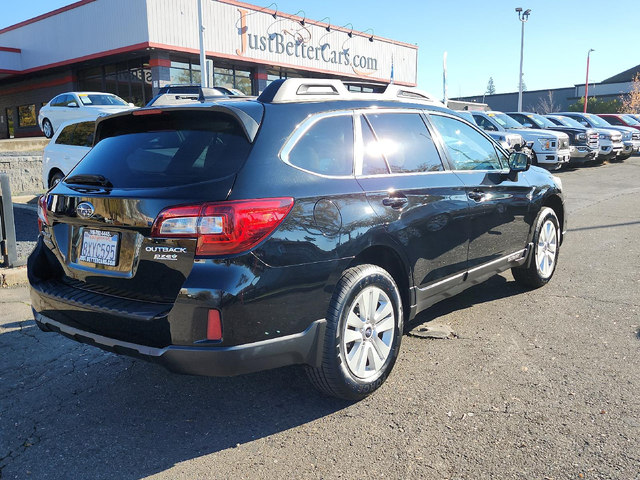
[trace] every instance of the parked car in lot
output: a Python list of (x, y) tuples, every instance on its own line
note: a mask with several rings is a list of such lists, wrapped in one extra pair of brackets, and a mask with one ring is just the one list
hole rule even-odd
[(39, 200), (40, 237), (27, 263), (32, 305), (37, 326), (107, 350), (155, 361), (173, 372), (215, 376), (235, 375), (293, 364), (305, 364), (312, 382), (325, 393), (347, 399), (361, 399), (377, 389), (389, 375), (398, 356), (404, 326), (425, 308), (509, 268), (517, 281), (531, 287), (542, 287), (553, 278), (566, 226), (562, 182), (545, 170), (531, 166), (526, 154), (509, 155), (485, 134), (421, 91), (390, 84), (383, 94), (351, 94), (339, 80), (289, 79), (273, 81), (257, 99), (136, 110), (98, 119), (93, 149), (66, 177)]
[[(612, 125), (604, 119), (594, 114), (586, 113), (564, 112), (560, 114), (574, 119), (586, 127), (595, 128), (603, 128), (619, 132), (621, 136), (622, 145), (622, 149), (617, 153), (616, 160), (625, 160), (635, 153), (640, 149), (640, 132), (637, 132), (635, 129), (623, 126), (616, 126)], [(613, 142), (619, 141), (616, 135), (611, 134)]]
[(640, 131), (640, 120), (636, 119), (633, 115), (625, 114), (598, 114), (599, 117), (603, 118), (610, 124), (614, 126), (623, 126), (633, 128)]
[[(487, 134), (501, 145), (507, 152), (520, 152), (526, 147), (526, 143), (524, 139), (520, 134), (503, 131), (486, 131), (485, 133)], [(456, 113), (463, 118), (472, 124), (477, 125), (472, 114), (468, 111), (457, 110)]]
[(95, 125), (95, 120), (91, 118), (79, 121), (71, 121), (63, 123), (45, 148), (43, 153), (42, 176), (44, 188), (48, 189), (59, 182), (88, 152), (91, 148), (93, 140)]
[(38, 117), (38, 123), (41, 129), (47, 138), (52, 138), (53, 134), (57, 131), (61, 124), (68, 121), (89, 118), (94, 120), (100, 116), (107, 115), (137, 108), (132, 104), (126, 102), (121, 98), (111, 94), (99, 92), (68, 92), (57, 96), (41, 108)]
[[(600, 128), (594, 128), (599, 137), (599, 151), (596, 160), (599, 163), (609, 160), (616, 157), (618, 153), (622, 151), (623, 146), (622, 141), (622, 135), (618, 131)], [(582, 128), (586, 131), (590, 129), (572, 118), (558, 114), (551, 114), (546, 116), (549, 120), (558, 125), (563, 125), (569, 127)]]
[(592, 129), (585, 129), (585, 127), (572, 127), (561, 125), (557, 125), (541, 115), (533, 113), (511, 112), (506, 112), (509, 116), (523, 125), (528, 128), (546, 129), (564, 133), (569, 136), (570, 148), (570, 164), (577, 165), (581, 165), (588, 161), (593, 161), (597, 157), (599, 150), (599, 146), (598, 133)]
[[(154, 105), (165, 105), (183, 103), (191, 103), (217, 100), (229, 97), (228, 90), (220, 87), (209, 88), (198, 85), (182, 84), (171, 84), (160, 88), (158, 94), (147, 103), (147, 107)], [(234, 93), (230, 96), (238, 95)]]
[(563, 133), (527, 128), (509, 116), (501, 112), (489, 112), (471, 111), (477, 125), (481, 128), (488, 132), (494, 131), (513, 132), (520, 134), (531, 147), (534, 154), (534, 163), (540, 166), (553, 170), (561, 168), (563, 164), (569, 162), (570, 158), (569, 137)]

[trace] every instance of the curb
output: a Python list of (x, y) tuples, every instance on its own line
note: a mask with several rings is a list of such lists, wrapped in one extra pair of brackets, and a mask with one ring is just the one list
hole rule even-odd
[(4, 288), (8, 287), (17, 286), (28, 285), (27, 270), (26, 265), (21, 267), (11, 268), (0, 268), (0, 285)]

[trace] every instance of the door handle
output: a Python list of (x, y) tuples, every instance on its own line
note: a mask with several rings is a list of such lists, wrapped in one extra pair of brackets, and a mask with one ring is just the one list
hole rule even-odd
[(392, 197), (387, 197), (382, 200), (382, 204), (385, 206), (391, 207), (395, 209), (401, 209), (407, 205), (408, 201), (407, 197), (403, 196), (396, 196)]
[(474, 190), (468, 193), (468, 197), (472, 200), (478, 202), (482, 201), (485, 196), (485, 194), (482, 190), (478, 189), (474, 189)]

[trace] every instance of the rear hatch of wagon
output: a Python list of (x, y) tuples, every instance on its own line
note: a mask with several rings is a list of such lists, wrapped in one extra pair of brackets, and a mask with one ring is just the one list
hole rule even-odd
[(45, 246), (61, 265), (64, 274), (54, 280), (67, 286), (114, 297), (153, 302), (173, 302), (193, 265), (197, 239), (177, 235), (173, 238), (156, 238), (151, 235), (154, 222), (161, 212), (170, 207), (223, 201), (228, 198), (238, 172), (249, 155), (259, 122), (233, 108), (217, 107), (209, 108), (195, 107), (140, 110), (107, 118), (99, 122), (96, 132), (97, 143), (91, 151), (66, 178), (44, 197), (41, 210)]

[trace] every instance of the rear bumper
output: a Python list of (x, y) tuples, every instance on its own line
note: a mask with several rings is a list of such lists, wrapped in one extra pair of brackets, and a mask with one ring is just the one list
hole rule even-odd
[(241, 345), (226, 347), (169, 346), (164, 348), (155, 348), (117, 340), (71, 327), (42, 315), (33, 310), (34, 318), (41, 329), (56, 332), (79, 342), (91, 345), (114, 353), (127, 355), (160, 364), (173, 373), (207, 376), (233, 376), (296, 364), (306, 364), (317, 367), (321, 360), (326, 323), (324, 319), (315, 321), (303, 332), (272, 339)]

